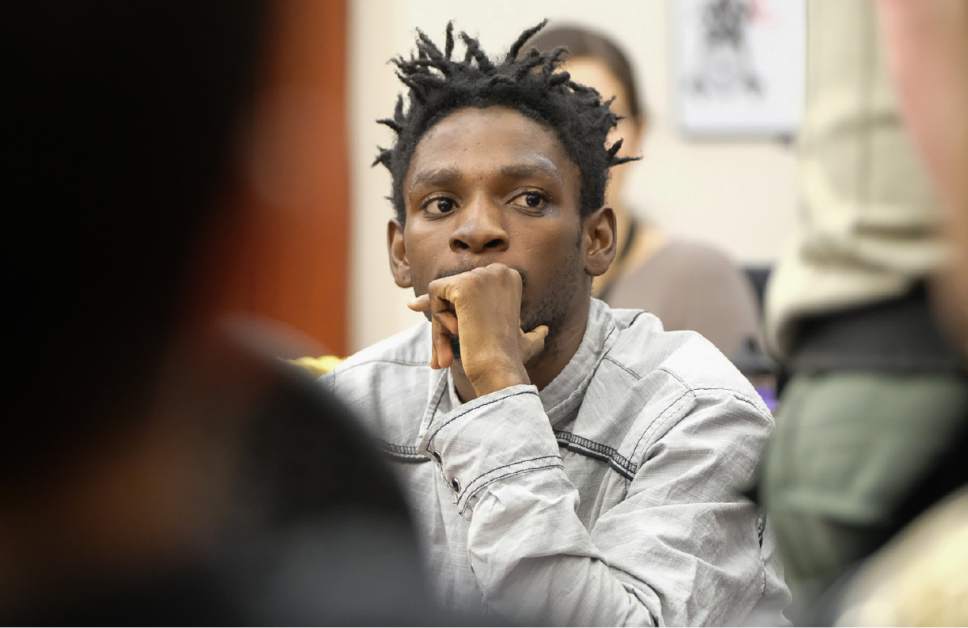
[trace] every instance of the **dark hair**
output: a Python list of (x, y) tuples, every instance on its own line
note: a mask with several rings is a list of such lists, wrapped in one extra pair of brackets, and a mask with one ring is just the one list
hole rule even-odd
[(570, 58), (588, 57), (602, 62), (621, 84), (628, 98), (630, 117), (640, 125), (647, 120), (648, 110), (644, 100), (644, 96), (640, 94), (633, 69), (628, 57), (615, 42), (600, 32), (573, 25), (551, 27), (536, 35), (531, 41), (531, 45), (542, 51), (549, 51), (559, 47), (567, 48)]
[(622, 144), (621, 138), (609, 147), (605, 146), (607, 135), (618, 119), (594, 89), (572, 82), (567, 72), (556, 71), (566, 51), (562, 47), (546, 54), (533, 49), (519, 57), (524, 45), (546, 24), (546, 20), (520, 34), (502, 61), (494, 62), (482, 50), (478, 41), (461, 31), (460, 36), (467, 49), (462, 61), (452, 59), (454, 44), (453, 23), (447, 24), (444, 51), (440, 50), (426, 34), (418, 30), (417, 57), (393, 59), (399, 79), (409, 88), (407, 108), (402, 96), (398, 97), (393, 117), (377, 121), (396, 131), (397, 139), (391, 149), (380, 148), (374, 164), (383, 164), (392, 174), (392, 201), (398, 221), (405, 222), (405, 208), (402, 186), (413, 152), (422, 136), (434, 125), (456, 109), (468, 107), (508, 106), (554, 130), (564, 148), (581, 172), (580, 212), (583, 217), (603, 205), (608, 168), (637, 158), (616, 155)]

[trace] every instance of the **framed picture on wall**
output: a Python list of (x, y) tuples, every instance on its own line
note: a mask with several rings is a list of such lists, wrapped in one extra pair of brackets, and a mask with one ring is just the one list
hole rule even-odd
[(679, 125), (684, 135), (700, 138), (792, 137), (798, 129), (803, 109), (805, 61), (806, 15), (805, 0), (675, 0), (671, 4), (672, 25), (671, 36), (674, 89)]

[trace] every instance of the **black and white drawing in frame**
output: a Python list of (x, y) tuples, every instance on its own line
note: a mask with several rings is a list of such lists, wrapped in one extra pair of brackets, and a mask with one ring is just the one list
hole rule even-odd
[(804, 0), (674, 0), (672, 4), (673, 34), (671, 39), (674, 50), (672, 54), (680, 128), (686, 135), (698, 137), (790, 137), (795, 135), (802, 115), (804, 78), (806, 11)]

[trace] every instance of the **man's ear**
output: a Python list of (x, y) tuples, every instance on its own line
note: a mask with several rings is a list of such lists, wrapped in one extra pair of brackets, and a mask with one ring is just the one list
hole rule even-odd
[(387, 226), (387, 242), (389, 263), (396, 285), (402, 288), (412, 288), (412, 276), (409, 262), (407, 258), (404, 237), (404, 227), (395, 219), (391, 219)]
[(607, 271), (614, 259), (616, 252), (616, 220), (614, 210), (609, 207), (603, 207), (585, 218), (582, 225), (582, 232), (584, 267), (587, 273), (593, 277), (602, 275)]

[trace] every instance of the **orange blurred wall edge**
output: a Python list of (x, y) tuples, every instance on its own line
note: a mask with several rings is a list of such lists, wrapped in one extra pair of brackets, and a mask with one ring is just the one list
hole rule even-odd
[(230, 219), (217, 226), (210, 255), (214, 257), (205, 300), (222, 312), (240, 312), (280, 322), (309, 339), (304, 351), (344, 355), (347, 350), (347, 334), (350, 186), (348, 164), (346, 46), (347, 14), (345, 0), (285, 0), (270, 4), (275, 22), (268, 48), (263, 81), (254, 104), (251, 129), (242, 142), (237, 174), (225, 200), (233, 205)]

